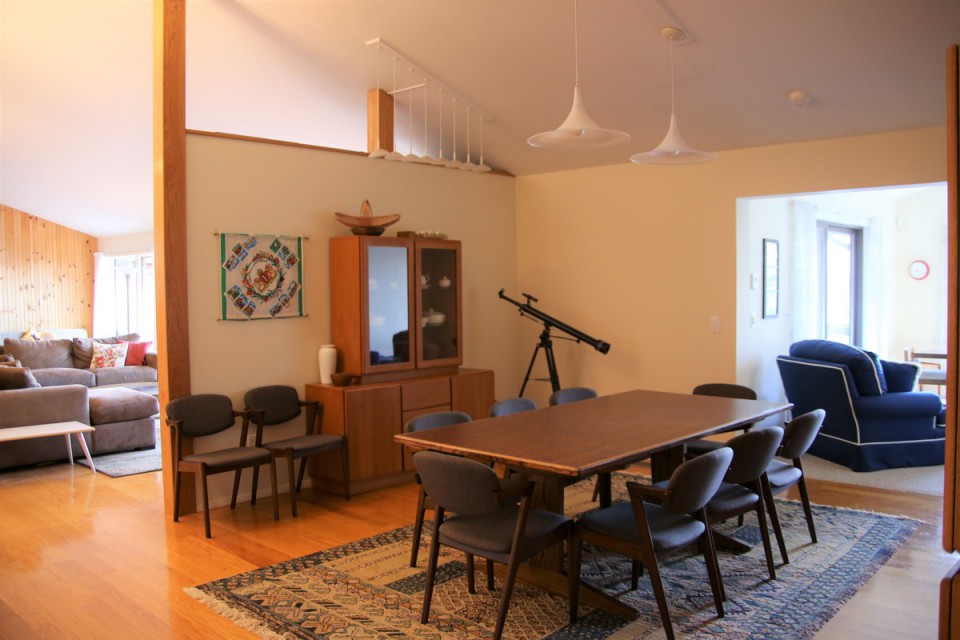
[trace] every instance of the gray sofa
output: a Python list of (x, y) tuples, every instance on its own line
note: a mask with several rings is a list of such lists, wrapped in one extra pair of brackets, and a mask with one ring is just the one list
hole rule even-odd
[[(5, 338), (3, 358), (9, 366), (0, 366), (0, 428), (70, 421), (77, 421), (94, 426), (97, 430), (84, 436), (92, 454), (152, 448), (156, 445), (156, 416), (160, 411), (155, 392), (157, 377), (155, 354), (148, 354), (143, 365), (89, 369), (93, 338), (66, 338), (34, 341)], [(64, 437), (57, 436), (5, 443), (0, 449), (0, 469), (60, 460), (68, 456)], [(117, 340), (137, 341), (136, 335), (96, 340), (114, 344)], [(74, 453), (79, 455), (78, 447), (74, 447)]]

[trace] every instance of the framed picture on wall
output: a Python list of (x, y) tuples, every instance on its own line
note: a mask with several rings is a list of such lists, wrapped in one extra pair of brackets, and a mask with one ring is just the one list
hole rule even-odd
[(779, 310), (779, 241), (770, 239), (763, 239), (763, 298), (762, 302), (763, 312), (762, 318), (774, 318), (778, 316)]

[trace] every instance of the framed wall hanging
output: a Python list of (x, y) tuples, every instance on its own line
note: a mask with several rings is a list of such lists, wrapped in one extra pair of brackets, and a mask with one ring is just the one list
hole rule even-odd
[(762, 304), (763, 318), (776, 318), (779, 313), (779, 294), (780, 290), (779, 283), (779, 241), (770, 239), (763, 239), (763, 299)]
[(302, 236), (287, 236), (226, 233), (219, 233), (220, 255), (220, 320), (253, 320), (304, 316), (303, 295)]

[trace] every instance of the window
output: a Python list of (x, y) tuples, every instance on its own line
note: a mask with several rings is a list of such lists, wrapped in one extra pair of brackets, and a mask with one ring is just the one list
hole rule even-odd
[(862, 338), (861, 324), (862, 312), (862, 229), (820, 222), (817, 226), (818, 234), (818, 248), (819, 310), (820, 338), (852, 345), (860, 345)]
[(156, 341), (156, 315), (154, 259), (152, 253), (115, 256), (100, 256), (97, 268), (97, 281), (94, 305), (94, 334), (106, 336), (139, 333), (142, 339)]

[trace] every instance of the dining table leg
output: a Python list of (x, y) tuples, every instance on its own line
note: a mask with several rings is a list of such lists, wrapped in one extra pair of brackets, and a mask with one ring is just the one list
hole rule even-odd
[(651, 457), (651, 475), (653, 483), (669, 480), (674, 470), (682, 464), (684, 460), (684, 447), (683, 444), (653, 453)]

